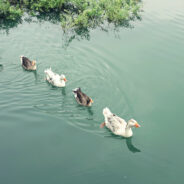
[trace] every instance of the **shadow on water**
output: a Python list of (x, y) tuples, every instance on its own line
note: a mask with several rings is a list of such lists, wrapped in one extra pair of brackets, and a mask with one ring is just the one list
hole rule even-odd
[(66, 87), (58, 87), (54, 86), (47, 81), (48, 80), (44, 79), (47, 84), (50, 88), (52, 90), (61, 90), (61, 94), (65, 96), (66, 96), (67, 92), (66, 94)]
[(3, 66), (4, 65), (0, 64), (0, 72), (3, 71)]
[[(94, 114), (93, 109), (92, 111), (92, 107), (88, 107), (84, 106), (81, 105), (76, 102), (76, 108), (78, 108), (78, 109), (83, 111), (87, 111), (90, 116), (93, 116)], [(74, 100), (75, 100), (75, 99), (74, 98)]]
[(9, 35), (9, 30), (16, 27), (20, 24), (22, 23), (22, 19), (17, 19), (13, 21), (9, 20), (2, 20), (4, 19), (0, 20), (0, 30), (5, 31), (7, 35), (8, 33)]
[(139, 152), (141, 152), (141, 150), (135, 147), (132, 143), (132, 137), (128, 138), (126, 138), (126, 144), (129, 150), (134, 153)]
[(38, 75), (37, 71), (35, 71), (27, 70), (22, 67), (22, 70), (25, 72), (33, 73), (34, 77), (35, 77), (35, 81), (38, 81)]
[(93, 116), (94, 113), (93, 112), (92, 107), (87, 107), (87, 112), (88, 110), (89, 115)]
[(66, 96), (66, 88), (64, 87), (62, 87), (61, 90), (62, 95)]
[(126, 138), (118, 136), (119, 135), (115, 135), (111, 132), (109, 131), (111, 130), (107, 130), (110, 132), (110, 135), (104, 137), (114, 138), (122, 140), (126, 142), (127, 147), (129, 150), (130, 151), (133, 153), (141, 152), (141, 150), (135, 147), (132, 143), (132, 141), (133, 137)]
[[(120, 24), (116, 25), (111, 24), (107, 23), (106, 23), (102, 25), (97, 25), (92, 28), (75, 28), (67, 31), (63, 30), (63, 35), (62, 39), (63, 41), (63, 45), (61, 45), (65, 48), (67, 48), (73, 40), (87, 40), (89, 41), (91, 37), (90, 34), (90, 32), (98, 27), (101, 31), (106, 32), (113, 32), (116, 38), (119, 38), (119, 32), (121, 28), (125, 28), (132, 29), (135, 27), (131, 24), (131, 20), (132, 21), (136, 19), (129, 19)], [(137, 20), (141, 20), (141, 17), (137, 17)]]
[(34, 77), (35, 77), (35, 81), (39, 80), (38, 79), (38, 76), (37, 71), (33, 71)]

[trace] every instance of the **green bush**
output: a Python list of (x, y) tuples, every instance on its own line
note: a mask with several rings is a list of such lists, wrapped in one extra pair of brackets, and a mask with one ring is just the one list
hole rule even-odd
[(20, 10), (19, 6), (13, 6), (7, 1), (0, 0), (0, 19), (3, 20), (1, 19), (10, 20), (15, 20), (21, 17), (23, 13), (21, 9)]
[(122, 24), (123, 22), (128, 20), (134, 16), (138, 16), (140, 9), (140, 0), (0, 0), (0, 19), (15, 20), (21, 17), (23, 13), (23, 11), (29, 14), (33, 15), (54, 13), (60, 15), (61, 19), (60, 19), (62, 27), (65, 29), (74, 28), (88, 28), (97, 26), (106, 22), (117, 24)]

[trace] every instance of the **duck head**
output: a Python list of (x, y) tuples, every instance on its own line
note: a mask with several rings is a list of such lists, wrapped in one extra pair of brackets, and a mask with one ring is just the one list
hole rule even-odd
[(90, 102), (93, 103), (95, 102), (90, 98)]
[(65, 81), (66, 82), (67, 81), (65, 75), (62, 74), (60, 77), (60, 79)]
[(36, 60), (33, 60), (31, 64), (33, 68), (33, 70), (36, 70)]
[(127, 126), (131, 128), (134, 127), (139, 128), (140, 126), (137, 122), (136, 120), (132, 119), (129, 120), (127, 125), (129, 125)]
[(93, 102), (93, 101), (90, 97), (87, 101), (87, 106), (91, 106)]

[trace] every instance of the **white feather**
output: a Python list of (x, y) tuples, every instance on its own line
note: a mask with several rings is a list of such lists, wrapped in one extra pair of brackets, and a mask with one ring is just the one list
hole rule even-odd
[(22, 55), (21, 54), (20, 59), (22, 65), (22, 61), (23, 63), (22, 57), (25, 57)]
[(111, 110), (110, 112), (109, 107), (108, 109), (107, 107), (103, 109), (103, 115), (106, 116), (112, 115)]
[(51, 84), (54, 86), (59, 87), (64, 87), (65, 85), (65, 81), (64, 80), (65, 76), (64, 75), (60, 76), (59, 74), (54, 73), (51, 69), (50, 67), (49, 69), (47, 69), (44, 71), (46, 75), (46, 80)]
[(132, 129), (131, 129), (137, 122), (134, 120), (133, 119), (129, 120), (128, 125), (127, 122), (125, 120), (112, 113), (109, 109), (109, 107), (108, 109), (107, 107), (103, 109), (103, 113), (105, 120), (105, 126), (112, 131), (115, 135), (119, 135), (125, 137), (131, 137), (133, 134)]
[(77, 92), (79, 88), (75, 88), (74, 90), (73, 88), (73, 93), (75, 98), (77, 98), (77, 96), (76, 92)]

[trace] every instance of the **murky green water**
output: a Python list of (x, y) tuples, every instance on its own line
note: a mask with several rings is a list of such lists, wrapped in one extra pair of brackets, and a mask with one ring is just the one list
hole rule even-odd
[[(60, 25), (45, 22), (40, 24), (24, 22), (16, 28), (11, 29), (8, 35), (1, 31), (0, 36), (0, 149), (0, 178), (2, 184), (56, 184), (60, 183), (69, 184), (78, 183), (99, 184), (104, 183), (143, 184), (164, 184), (183, 183), (183, 131), (184, 125), (183, 121), (184, 87), (183, 81), (184, 75), (184, 2), (180, 0), (171, 0), (157, 1), (147, 0), (144, 4), (142, 16), (142, 21), (135, 21), (133, 29), (122, 29), (117, 33), (94, 30), (90, 31), (90, 40), (74, 40), (64, 49), (63, 37)], [(107, 106), (115, 113), (126, 119), (134, 118), (141, 124), (142, 128), (134, 130), (134, 135), (132, 139), (124, 139), (114, 136), (106, 129), (100, 129), (99, 125), (103, 120), (102, 109)], [(63, 89), (53, 88), (44, 81), (44, 69), (51, 66), (54, 71), (65, 74), (68, 80), (67, 86)], [(80, 86), (94, 101), (94, 105), (90, 108), (80, 107), (75, 101), (72, 94), (72, 89)], [(38, 73), (24, 71), (21, 67), (19, 57), (23, 54), (38, 61)]]

